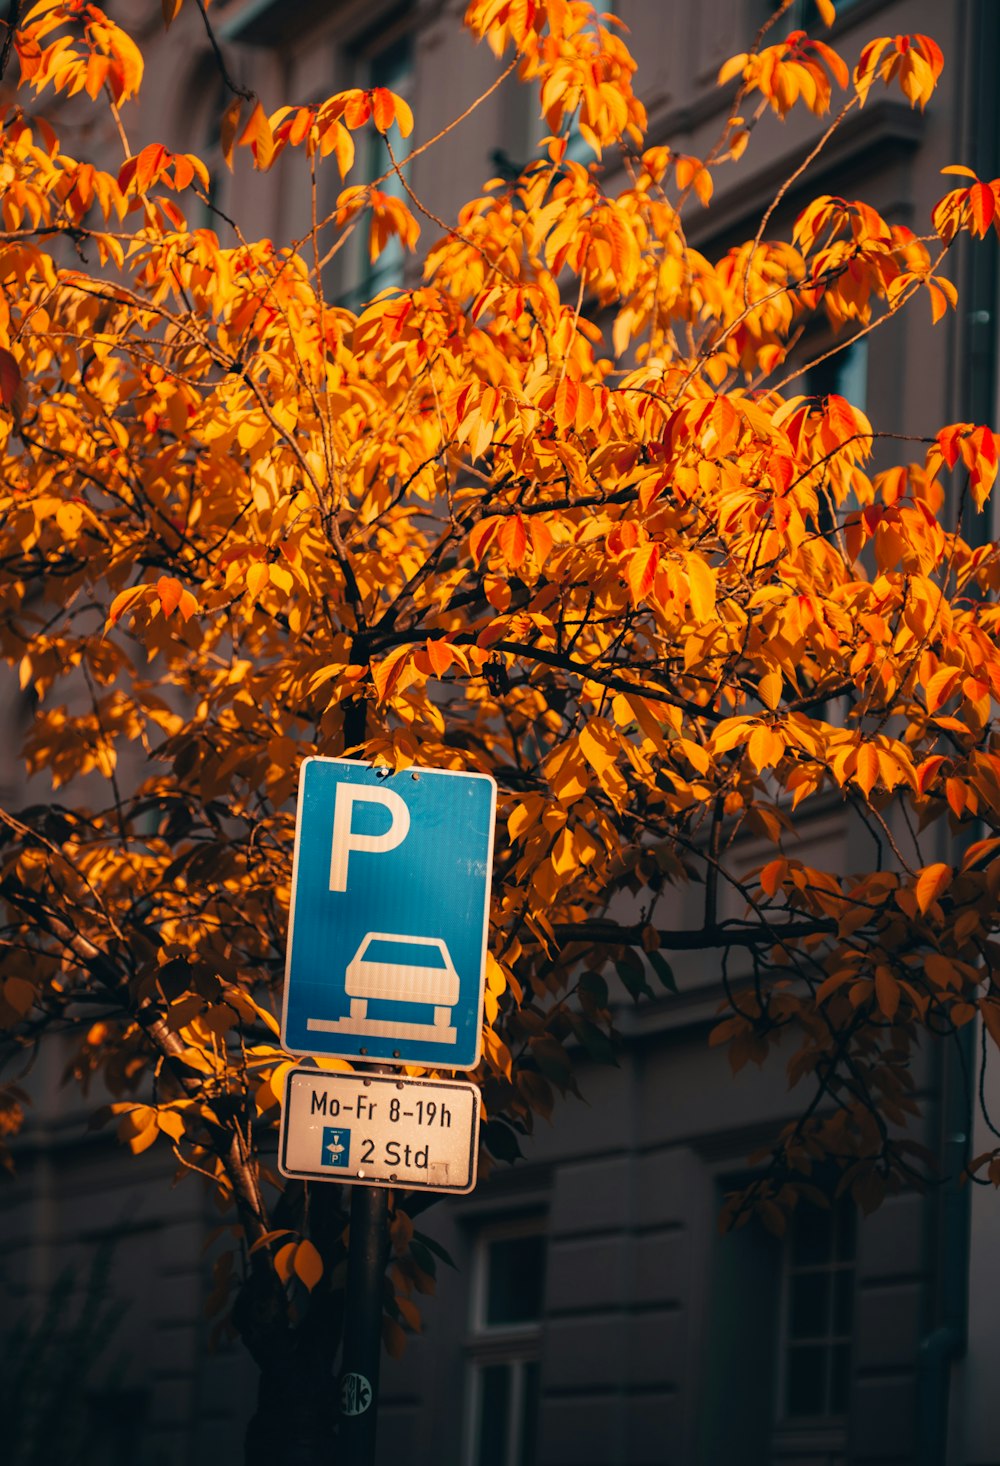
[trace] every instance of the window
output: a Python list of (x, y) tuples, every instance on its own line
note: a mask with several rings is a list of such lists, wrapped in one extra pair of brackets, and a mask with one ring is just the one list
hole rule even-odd
[[(846, 1460), (847, 1417), (851, 1382), (853, 1320), (856, 1285), (857, 1219), (853, 1202), (848, 1198), (828, 1209), (801, 1202), (780, 1239), (765, 1230), (758, 1217), (717, 1239), (714, 1250), (707, 1330), (708, 1345), (700, 1406), (698, 1459), (705, 1462), (813, 1462), (827, 1466)], [(747, 1185), (754, 1178), (740, 1175), (720, 1181), (718, 1199)]]
[(783, 1329), (780, 1413), (782, 1420), (824, 1420), (845, 1415), (848, 1403), (856, 1268), (856, 1213), (849, 1199), (829, 1210), (804, 1205), (796, 1210), (786, 1255), (783, 1301)]
[[(405, 252), (400, 240), (392, 235), (376, 262), (369, 259), (369, 230), (363, 221), (356, 229), (352, 248), (348, 252), (345, 287), (339, 302), (355, 312), (385, 288), (403, 285)], [(414, 87), (414, 52), (412, 32), (407, 29), (386, 41), (384, 29), (372, 44), (359, 46), (355, 53), (352, 84), (366, 89), (380, 87), (393, 91), (412, 104)], [(373, 128), (367, 129), (364, 149), (359, 157), (359, 180), (373, 182), (393, 167), (385, 137)], [(379, 186), (384, 194), (401, 199), (406, 196), (398, 175), (391, 173)], [(407, 147), (395, 123), (387, 135), (397, 162), (406, 156)]]
[(469, 1371), (466, 1466), (534, 1466), (540, 1386), (539, 1354), (545, 1278), (545, 1239), (536, 1217), (485, 1229), (478, 1239), (474, 1265), (471, 1330), (468, 1347)]
[[(752, 1217), (743, 1227), (714, 1238), (706, 1335), (707, 1348), (701, 1390), (697, 1460), (708, 1466), (731, 1462), (756, 1466), (771, 1459), (777, 1394), (783, 1267), (785, 1241), (765, 1230), (758, 1217)], [(730, 1193), (744, 1189), (753, 1178), (742, 1173), (719, 1179), (714, 1205), (716, 1215)]]
[[(863, 337), (820, 361), (789, 387), (792, 392), (801, 393), (821, 399), (831, 394), (839, 395), (861, 411), (866, 411), (868, 382), (868, 337)], [(809, 355), (821, 355), (822, 351), (817, 350)]]
[[(796, 30), (803, 30), (811, 37), (821, 37), (827, 28), (815, 0), (794, 0), (787, 12), (768, 33), (765, 41), (766, 45), (774, 44), (782, 37)], [(858, 4), (860, 0), (833, 0), (838, 20)], [(761, 25), (771, 16), (778, 7), (777, 0), (767, 1), (759, 11)]]

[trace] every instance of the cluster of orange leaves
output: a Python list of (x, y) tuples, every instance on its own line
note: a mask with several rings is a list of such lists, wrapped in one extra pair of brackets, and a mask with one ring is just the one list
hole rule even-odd
[[(926, 291), (934, 321), (957, 302), (946, 264), (952, 239), (996, 224), (997, 183), (974, 183), (941, 201), (928, 237), (888, 223), (870, 203), (822, 195), (802, 210), (785, 238), (747, 241), (714, 260), (688, 245), (682, 209), (690, 191), (710, 205), (716, 169), (738, 161), (748, 129), (732, 115), (718, 151), (703, 158), (642, 146), (645, 121), (625, 40), (580, 0), (472, 0), (466, 23), (500, 55), (512, 45), (552, 133), (514, 185), (494, 180), (426, 255), (422, 278), (352, 311), (324, 298), (315, 263), (366, 216), (373, 260), (393, 234), (413, 249), (419, 230), (411, 205), (367, 177), (347, 186), (308, 239), (284, 246), (190, 223), (211, 192), (199, 158), (152, 143), (113, 168), (69, 156), (51, 124), (12, 108), (0, 136), (7, 185), (0, 242), (0, 648), (39, 707), (23, 751), (29, 772), (89, 792), (74, 812), (1, 827), (0, 882), (12, 955), (0, 1016), (15, 1035), (64, 1017), (95, 982), (121, 1002), (119, 1016), (86, 1028), (73, 1066), (82, 1083), (102, 1072), (133, 1151), (163, 1139), (239, 1204), (249, 1240), (270, 1248), (263, 1203), (219, 1138), (241, 1097), (264, 1130), (275, 1122), (286, 1064), (274, 1023), (288, 910), (294, 785), (302, 756), (356, 751), (384, 765), (487, 769), (499, 779), (504, 833), (493, 895), (482, 1083), (492, 1152), (503, 1156), (574, 1081), (572, 1053), (606, 1056), (616, 994), (677, 981), (667, 960), (694, 880), (728, 893), (687, 945), (750, 951), (718, 1031), (738, 1066), (796, 1027), (790, 1075), (833, 1085), (845, 1054), (875, 1076), (870, 1097), (854, 1095), (782, 1141), (783, 1165), (803, 1173), (825, 1150), (857, 1157), (846, 1177), (862, 1199), (905, 1174), (881, 1123), (910, 1113), (905, 1053), (921, 1026), (999, 1025), (992, 927), (1000, 864), (992, 835), (954, 868), (922, 853), (923, 828), (1000, 827), (998, 556), (962, 531), (964, 497), (982, 510), (997, 475), (997, 438), (986, 425), (955, 422), (876, 470), (877, 427), (844, 397), (800, 392), (802, 327), (822, 314), (832, 346), (864, 337)], [(409, 138), (414, 120), (402, 98), (378, 88), (272, 112), (234, 100), (221, 122), (225, 159), (271, 168), (288, 148), (352, 173), (358, 129)], [(93, 6), (45, 0), (17, 33), (22, 84), (126, 102), (142, 80), (132, 42)], [(821, 114), (852, 77), (833, 49), (798, 32), (722, 68), (783, 118), (798, 102)], [(800, 808), (866, 823), (897, 867), (851, 874), (804, 864), (793, 852)], [(931, 41), (886, 37), (863, 52), (845, 108), (863, 105), (877, 79), (923, 107), (942, 66)], [(274, 1254), (283, 1284), (314, 1288), (321, 1275), (304, 1234)], [(94, 243), (101, 269), (70, 267), (30, 234), (37, 228)], [(628, 150), (617, 182), (566, 155), (571, 120), (595, 154)], [(642, 926), (617, 924), (623, 892), (638, 898)], [(161, 1077), (155, 1105), (134, 1098), (151, 1066)], [(911, 846), (897, 831), (904, 806), (917, 829)], [(254, 1185), (277, 1183), (253, 1150)]]

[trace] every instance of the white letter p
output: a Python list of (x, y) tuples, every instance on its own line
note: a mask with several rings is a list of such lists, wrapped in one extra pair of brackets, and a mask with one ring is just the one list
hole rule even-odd
[[(379, 853), (387, 852), (401, 845), (409, 830), (410, 817), (407, 805), (397, 793), (387, 788), (341, 783), (337, 788), (334, 816), (329, 890), (343, 892), (347, 890), (349, 855), (352, 850)], [(380, 834), (352, 833), (352, 814), (354, 801), (364, 801), (383, 805), (390, 812), (391, 821), (387, 830)]]

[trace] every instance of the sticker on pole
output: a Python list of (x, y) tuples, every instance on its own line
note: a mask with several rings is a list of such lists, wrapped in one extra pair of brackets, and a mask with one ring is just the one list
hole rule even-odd
[(348, 1416), (362, 1415), (371, 1405), (374, 1394), (367, 1376), (352, 1371), (342, 1376), (340, 1397), (341, 1403), (341, 1413)]
[(462, 1081), (413, 1079), (386, 1075), (331, 1073), (298, 1067), (287, 1074), (279, 1144), (279, 1170), (292, 1178), (461, 1193), (472, 1190), (476, 1182), (481, 1101), (477, 1085)]
[(309, 758), (304, 761), (300, 780), (281, 1042), (293, 1054), (337, 1056), (391, 1064), (469, 1070), (479, 1061), (496, 794), (495, 782), (489, 775), (411, 768), (393, 775), (352, 760)]

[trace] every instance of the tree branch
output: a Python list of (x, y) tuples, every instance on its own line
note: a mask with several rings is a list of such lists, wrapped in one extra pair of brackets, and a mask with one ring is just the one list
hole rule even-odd
[(7, 17), (3, 23), (6, 28), (6, 32), (0, 52), (0, 79), (2, 79), (7, 67), (12, 52), (15, 34), (21, 18), (22, 0), (10, 0)]
[(214, 56), (224, 83), (233, 93), (252, 103), (258, 100), (256, 94), (251, 90), (236, 83), (232, 78), (227, 67), (211, 23), (208, 16), (204, 0), (196, 0)]
[[(779, 926), (766, 926), (737, 922), (708, 925), (696, 930), (681, 931), (656, 929), (656, 933), (661, 947), (677, 951), (694, 951), (734, 947), (751, 948), (778, 945), (784, 942), (820, 935), (836, 935), (837, 923), (833, 920), (814, 919), (787, 923)], [(585, 942), (609, 946), (642, 946), (650, 927), (644, 924), (621, 925), (609, 919), (596, 918), (573, 923), (555, 923), (551, 929), (560, 942)]]

